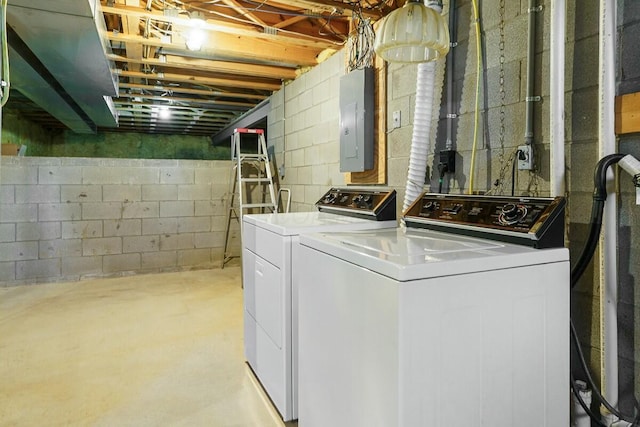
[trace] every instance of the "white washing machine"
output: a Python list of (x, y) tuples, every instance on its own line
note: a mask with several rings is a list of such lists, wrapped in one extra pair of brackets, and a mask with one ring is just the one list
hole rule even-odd
[[(449, 232), (417, 228), (365, 231), (315, 233), (300, 237), (300, 266), (306, 278), (299, 286), (299, 423), (300, 427), (420, 427), (464, 426), (469, 427), (561, 427), (569, 425), (569, 252), (562, 246), (563, 234), (555, 235), (563, 221), (564, 201), (560, 199), (498, 199), (425, 195), (404, 214), (408, 226), (432, 227)], [(463, 234), (484, 235), (483, 239)]]
[(244, 341), (246, 359), (285, 422), (297, 418), (297, 289), (308, 277), (299, 271), (299, 235), (309, 232), (393, 228), (397, 226), (396, 218), (395, 191), (347, 188), (343, 189), (331, 188), (316, 205), (319, 211), (298, 213), (243, 215), (243, 226)]

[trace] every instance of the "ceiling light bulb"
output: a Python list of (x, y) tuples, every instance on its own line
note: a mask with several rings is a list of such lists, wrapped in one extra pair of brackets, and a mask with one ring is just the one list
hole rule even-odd
[(168, 107), (164, 106), (160, 108), (159, 113), (159, 118), (163, 119), (167, 119), (170, 118), (171, 114), (171, 113)]
[(438, 11), (426, 6), (419, 0), (410, 0), (401, 8), (395, 10), (386, 16), (378, 29), (374, 46), (375, 52), (388, 62), (396, 62), (409, 63), (434, 61), (448, 54), (450, 44), (448, 27), (444, 19)]
[(205, 29), (205, 20), (198, 18), (193, 18), (189, 20), (191, 28), (187, 31), (186, 38), (186, 43), (187, 49), (194, 51), (199, 51), (204, 43), (207, 35)]

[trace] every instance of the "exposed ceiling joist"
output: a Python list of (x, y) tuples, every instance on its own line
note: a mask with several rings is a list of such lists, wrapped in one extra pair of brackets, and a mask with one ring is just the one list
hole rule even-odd
[[(118, 131), (161, 133), (212, 134), (233, 129), (236, 120), (254, 120), (254, 110), (266, 115), (269, 96), (287, 81), (295, 79), (300, 73), (318, 64), (343, 47), (353, 27), (352, 17), (375, 20), (399, 6), (396, 0), (292, 0), (262, 0), (258, 3), (252, 0), (100, 0), (99, 12), (104, 18), (106, 29), (101, 31), (104, 42), (112, 50), (105, 55), (115, 66), (109, 71), (118, 81), (118, 96), (112, 100), (120, 121)], [(56, 128), (54, 115), (31, 107), (22, 100), (15, 104), (28, 116), (38, 118), (49, 128)], [(203, 47), (196, 51), (188, 50), (186, 40), (193, 30), (196, 17), (204, 20), (204, 25), (197, 27), (204, 31)], [(170, 117), (160, 120), (159, 109), (170, 109)], [(73, 37), (76, 33), (66, 31), (65, 38)]]

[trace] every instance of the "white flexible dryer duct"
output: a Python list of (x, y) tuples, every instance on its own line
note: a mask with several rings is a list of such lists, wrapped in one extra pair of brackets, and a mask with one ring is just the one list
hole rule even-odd
[(419, 196), (423, 190), (427, 166), (427, 161), (430, 147), (431, 130), (435, 85), (436, 62), (427, 62), (418, 64), (415, 108), (414, 113), (414, 120), (408, 171), (408, 176), (406, 184), (404, 200), (402, 211), (404, 212)]

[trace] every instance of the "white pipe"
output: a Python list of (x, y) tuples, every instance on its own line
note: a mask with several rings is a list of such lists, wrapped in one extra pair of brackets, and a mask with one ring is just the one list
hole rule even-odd
[[(617, 301), (617, 267), (616, 263), (617, 245), (617, 204), (613, 173), (610, 169), (607, 174), (607, 191), (611, 196), (606, 199), (603, 222), (603, 232), (600, 242), (600, 300), (602, 309), (601, 330), (603, 342), (603, 355), (601, 364), (602, 380), (602, 393), (612, 406), (616, 407), (618, 402)], [(609, 0), (600, 0), (599, 63), (600, 74), (599, 89), (599, 157), (615, 153), (616, 149), (614, 125), (614, 120), (616, 29), (616, 3)]]
[[(573, 408), (573, 417), (571, 427), (591, 427), (591, 420), (589, 416), (580, 404), (577, 398), (572, 394)], [(579, 388), (578, 392), (584, 403), (590, 408), (592, 396), (591, 390), (587, 389), (587, 384), (583, 381), (577, 380), (575, 385)]]
[(550, 197), (565, 196), (565, 132), (564, 128), (565, 112), (564, 98), (565, 94), (565, 48), (566, 26), (566, 5), (565, 0), (556, 0), (551, 2), (551, 26), (550, 43), (551, 47), (550, 58), (550, 121), (551, 125), (550, 156), (551, 167), (550, 174)]
[(408, 174), (402, 211), (404, 212), (419, 196), (423, 190), (427, 166), (427, 160), (430, 149), (431, 128), (435, 85), (436, 61), (422, 63), (418, 64), (416, 94), (413, 129), (410, 154)]

